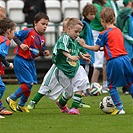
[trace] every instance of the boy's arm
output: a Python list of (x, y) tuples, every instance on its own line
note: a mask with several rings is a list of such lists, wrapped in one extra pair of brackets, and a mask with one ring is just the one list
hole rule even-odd
[(97, 52), (99, 49), (100, 51), (100, 46), (98, 45), (91, 46), (87, 45), (83, 39), (79, 39), (78, 41), (81, 46), (87, 49)]
[(80, 60), (79, 59), (79, 56), (71, 56), (68, 52), (64, 51), (62, 51), (63, 55), (64, 55), (70, 59), (76, 61)]
[(0, 60), (5, 66), (9, 68), (13, 68), (13, 63), (9, 63), (0, 53)]
[(29, 46), (25, 44), (20, 41), (18, 37), (14, 36), (14, 38), (13, 39), (16, 44), (22, 48), (20, 49), (23, 49), (25, 51), (30, 48), (28, 47)]
[(91, 62), (90, 57), (91, 59), (91, 55), (87, 53), (86, 54), (82, 54), (80, 51), (79, 57), (83, 59), (85, 62), (90, 63)]

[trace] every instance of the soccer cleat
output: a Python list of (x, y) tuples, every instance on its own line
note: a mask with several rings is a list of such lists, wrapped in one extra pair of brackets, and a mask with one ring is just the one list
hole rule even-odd
[(0, 115), (0, 118), (5, 118), (5, 117)]
[(79, 108), (90, 108), (90, 106), (86, 104), (82, 103), (80, 103)]
[(102, 89), (102, 93), (109, 93), (109, 88), (107, 87), (103, 87)]
[(14, 110), (12, 111), (16, 112), (16, 103), (17, 105), (16, 101), (12, 100), (9, 96), (8, 98), (7, 96), (6, 101), (8, 104), (11, 110)]
[(125, 112), (122, 108), (121, 110), (116, 109), (110, 114), (114, 115), (121, 114), (125, 114)]
[(0, 115), (12, 115), (12, 112), (8, 110), (1, 108), (0, 111)]
[(35, 105), (36, 105), (34, 101), (30, 101), (27, 107), (29, 109), (35, 109)]
[(19, 106), (18, 104), (17, 109), (18, 111), (23, 112), (27, 112), (28, 114), (29, 111), (27, 107), (25, 106)]
[(71, 114), (78, 115), (80, 114), (78, 109), (74, 108), (70, 108), (72, 109), (69, 109), (68, 114), (71, 115)]
[(59, 100), (57, 100), (56, 103), (60, 109), (60, 112), (63, 113), (67, 113), (69, 110), (67, 106), (68, 105), (63, 106), (63, 107), (59, 104)]

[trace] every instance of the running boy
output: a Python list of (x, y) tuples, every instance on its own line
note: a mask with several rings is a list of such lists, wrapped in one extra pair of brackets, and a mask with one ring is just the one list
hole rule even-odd
[[(84, 69), (80, 64), (79, 60), (79, 56), (87, 61), (90, 61), (89, 58), (85, 57), (81, 55), (79, 49), (78, 50), (77, 40), (75, 40), (79, 35), (83, 25), (81, 21), (79, 19), (75, 18), (70, 18), (68, 22), (67, 23), (67, 30), (57, 41), (54, 46), (53, 51), (52, 60), (54, 64), (52, 66), (45, 76), (42, 84), (38, 92), (38, 93), (43, 94), (50, 98), (54, 100), (58, 98), (61, 93), (63, 93), (62, 97), (58, 100), (57, 99), (56, 103), (59, 107), (61, 111), (62, 112), (66, 112), (69, 114), (79, 114), (79, 110), (77, 109), (80, 105), (82, 101), (82, 91), (90, 87), (89, 84), (88, 78)], [(74, 93), (74, 97), (71, 109), (70, 108), (70, 111), (66, 105), (68, 100), (73, 96), (73, 91)], [(59, 87), (59, 83), (60, 85), (62, 87)]]
[(116, 107), (116, 110), (111, 114), (125, 114), (125, 113), (122, 102), (120, 99), (120, 97), (116, 87), (126, 86), (127, 89), (132, 97), (133, 99), (133, 91), (132, 76), (133, 74), (132, 65), (125, 49), (123, 36), (122, 33), (118, 27), (117, 29), (114, 25), (115, 20), (115, 16), (114, 12), (112, 8), (106, 7), (108, 8), (104, 8), (100, 13), (100, 14), (101, 23), (105, 29), (104, 31), (100, 33), (96, 42), (96, 45), (94, 46), (90, 46), (86, 45), (83, 39), (80, 39), (79, 42), (82, 46), (86, 48), (91, 50), (96, 51), (100, 50), (100, 47), (104, 47), (104, 51), (107, 61), (107, 65), (106, 69), (107, 74), (108, 86), (110, 94), (111, 97)]
[[(45, 46), (46, 40), (44, 37), (44, 34), (48, 24), (49, 20), (48, 16), (46, 14), (42, 13), (39, 12), (39, 13), (35, 15), (34, 20), (33, 28), (25, 28), (25, 29), (15, 33), (15, 38), (18, 38), (20, 45), (15, 48), (14, 52), (16, 55), (14, 59), (14, 70), (17, 78), (20, 84), (20, 87), (12, 94), (8, 97), (7, 98), (6, 100), (9, 105), (9, 106), (15, 113), (18, 109), (18, 111), (25, 112), (29, 112), (29, 111), (25, 105), (30, 95), (32, 88), (33, 84), (37, 84), (36, 70), (35, 66), (34, 59), (39, 56), (47, 56), (50, 54), (48, 50), (45, 50)], [(27, 47), (28, 49), (23, 50), (21, 47), (23, 44), (27, 45)], [(17, 105), (16, 101), (19, 97), (20, 99), (20, 100), (17, 107), (16, 103)]]
[[(6, 59), (6, 57), (8, 53), (8, 51), (10, 47), (10, 40), (13, 39), (15, 30), (16, 30), (16, 25), (12, 20), (7, 18), (2, 18), (4, 19), (0, 20), (0, 115), (11, 115), (12, 113), (12, 112), (7, 110), (2, 107), (2, 97), (4, 94), (5, 89), (6, 91), (6, 87), (5, 85), (2, 81), (1, 76), (4, 75), (4, 67), (7, 67), (12, 69), (13, 67), (13, 63), (9, 63)], [(0, 118), (5, 118), (2, 116), (0, 116)]]
[[(29, 103), (27, 107), (29, 108), (27, 109), (34, 109), (36, 105), (41, 99), (45, 94), (46, 89), (44, 88), (40, 88), (39, 90), (33, 98)], [(53, 78), (53, 82), (51, 79), (51, 82), (53, 85), (52, 89), (53, 87), (55, 91), (56, 89), (54, 88), (57, 88), (58, 91), (63, 89), (63, 88), (58, 81), (56, 77), (54, 80)], [(67, 33), (67, 22), (68, 22), (70, 18), (66, 18), (63, 20), (62, 29), (62, 33)], [(81, 103), (81, 106), (79, 107), (88, 107), (90, 106)], [(51, 68), (53, 67), (56, 65), (53, 64)], [(48, 72), (52, 70), (51, 69), (47, 72), (50, 73)], [(78, 48), (82, 48), (81, 47), (79, 44), (80, 47)], [(54, 100), (57, 98), (53, 98)], [(84, 49), (83, 46), (82, 49)], [(86, 51), (84, 51), (85, 53), (86, 53)], [(85, 55), (87, 54), (85, 54), (83, 54)]]

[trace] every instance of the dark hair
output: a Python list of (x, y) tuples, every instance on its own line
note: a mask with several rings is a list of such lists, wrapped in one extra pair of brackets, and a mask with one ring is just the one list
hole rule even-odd
[[(34, 16), (34, 20), (36, 23), (42, 19), (43, 17), (44, 19), (49, 21), (49, 17), (44, 13), (40, 12), (38, 13)], [(34, 26), (34, 23), (33, 24)]]
[(92, 0), (93, 5), (95, 3), (96, 3), (102, 6), (105, 4), (107, 4), (102, 0)]
[(16, 23), (12, 20), (8, 18), (2, 18), (4, 19), (0, 20), (0, 35), (4, 35), (7, 30), (9, 29), (13, 30), (13, 29), (16, 25)]

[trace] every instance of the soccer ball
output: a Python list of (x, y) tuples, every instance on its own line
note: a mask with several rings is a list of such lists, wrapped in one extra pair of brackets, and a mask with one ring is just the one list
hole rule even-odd
[(105, 113), (109, 114), (113, 112), (115, 109), (116, 108), (113, 102), (111, 97), (110, 96), (106, 96), (101, 100), (99, 105), (101, 110)]
[(93, 82), (91, 85), (90, 89), (89, 90), (89, 94), (92, 96), (99, 96), (102, 92), (102, 87), (99, 83)]

